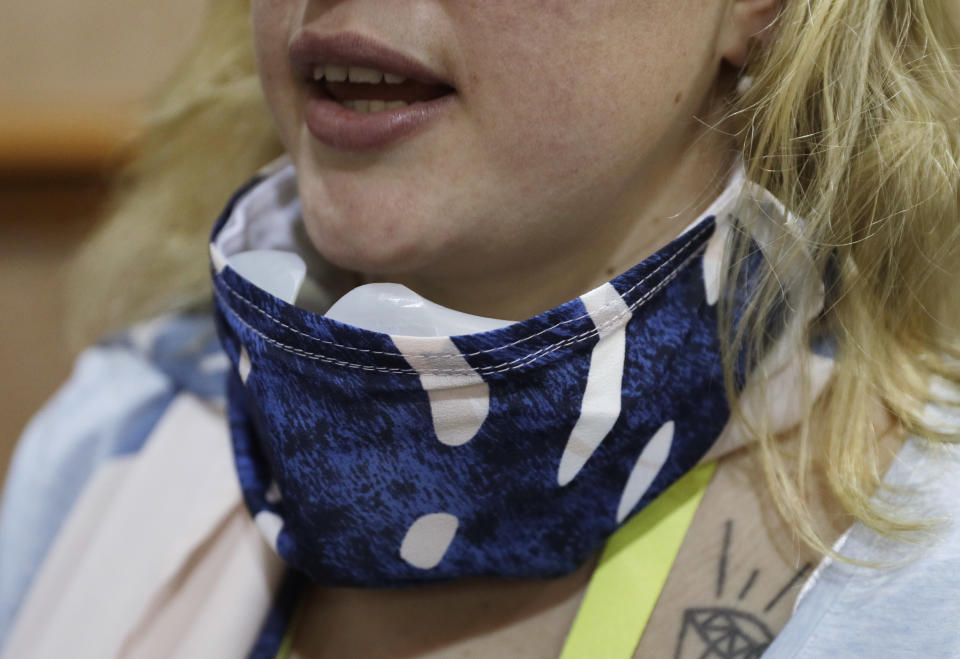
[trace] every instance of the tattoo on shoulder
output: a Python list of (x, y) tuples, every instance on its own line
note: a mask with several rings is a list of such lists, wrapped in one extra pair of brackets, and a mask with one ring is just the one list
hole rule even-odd
[[(733, 520), (727, 520), (724, 525), (714, 591), (716, 600), (704, 606), (688, 608), (684, 611), (678, 635), (674, 659), (758, 659), (772, 642), (775, 635), (764, 619), (806, 575), (812, 566), (809, 562), (800, 567), (786, 583), (774, 584), (772, 588), (764, 585), (759, 569), (753, 569), (743, 583), (728, 583), (729, 554), (734, 528)], [(741, 603), (752, 596), (766, 598), (761, 615), (746, 611)]]

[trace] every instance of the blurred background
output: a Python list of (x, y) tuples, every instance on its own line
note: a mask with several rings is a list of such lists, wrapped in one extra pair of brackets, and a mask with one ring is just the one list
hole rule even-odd
[(74, 356), (68, 347), (62, 323), (64, 294), (58, 270), (69, 253), (87, 236), (100, 216), (107, 191), (106, 181), (123, 160), (131, 139), (135, 137), (149, 96), (174, 70), (197, 39), (206, 11), (204, 0), (81, 0), (35, 0), (6, 4), (0, 27), (0, 476), (1, 484), (14, 443), (28, 419), (68, 376)]
[(26, 422), (67, 378), (75, 355), (63, 323), (65, 292), (59, 273), (65, 260), (93, 229), (103, 214), (110, 178), (129, 154), (151, 98), (198, 41), (211, 0), (32, 0), (6, 4), (0, 24), (0, 487), (4, 479), (12, 449)]

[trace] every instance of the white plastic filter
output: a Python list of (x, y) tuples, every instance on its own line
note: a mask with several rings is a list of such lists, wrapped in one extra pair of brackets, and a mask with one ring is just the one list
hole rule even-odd
[[(332, 305), (325, 315), (331, 319), (363, 329), (399, 336), (432, 337), (469, 334), (502, 328), (514, 322), (463, 313), (429, 301), (405, 286), (393, 283), (371, 283), (354, 288)], [(235, 271), (253, 284), (290, 304), (294, 304), (306, 276), (306, 263), (296, 253), (274, 250), (252, 250), (229, 256), (228, 263)]]

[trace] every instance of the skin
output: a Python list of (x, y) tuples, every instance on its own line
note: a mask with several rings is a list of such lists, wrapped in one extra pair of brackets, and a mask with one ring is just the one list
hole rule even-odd
[[(596, 555), (575, 572), (557, 579), (501, 582), (479, 579), (424, 587), (389, 590), (314, 588), (305, 600), (294, 635), (293, 658), (341, 657), (496, 658), (558, 658), (597, 561)], [(788, 621), (797, 593), (820, 557), (797, 541), (794, 533), (779, 515), (767, 489), (761, 467), (752, 453), (741, 449), (723, 456), (700, 504), (633, 657), (704, 657), (705, 646), (685, 623), (690, 614), (707, 610), (757, 621), (774, 637)], [(851, 523), (830, 497), (821, 466), (813, 465), (811, 487), (806, 498), (815, 526), (830, 545)], [(887, 468), (903, 442), (903, 431), (879, 404), (873, 411), (882, 470)], [(780, 440), (785, 451), (796, 452), (796, 437), (788, 434)], [(744, 657), (720, 651), (710, 657)]]
[[(253, 0), (253, 20), (257, 58), (264, 92), (281, 138), (296, 166), (306, 228), (315, 246), (328, 261), (367, 277), (404, 283), (433, 301), (471, 313), (517, 320), (561, 304), (624, 271), (674, 237), (707, 206), (726, 180), (732, 146), (723, 134), (704, 127), (718, 117), (719, 98), (732, 89), (734, 68), (744, 60), (748, 41), (771, 22), (773, 0), (458, 0), (410, 0), (385, 6), (373, 0)], [(288, 43), (304, 25), (323, 33), (351, 31), (371, 36), (413, 56), (453, 82), (458, 93), (452, 112), (423, 132), (374, 152), (352, 153), (325, 146), (310, 135), (303, 118), (307, 87), (293, 76), (288, 59)]]
[[(775, 16), (775, 0), (412, 0), (386, 4), (377, 0), (252, 0), (255, 45), (263, 89), (280, 136), (295, 165), (306, 228), (317, 250), (329, 261), (366, 277), (403, 283), (441, 305), (488, 316), (519, 320), (567, 301), (627, 269), (677, 235), (706, 208), (727, 180), (733, 147), (729, 137), (705, 127), (719, 120), (722, 96), (731, 93), (751, 39), (759, 38)], [(595, 564), (595, 558), (570, 575), (555, 580), (510, 582), (479, 580), (397, 590), (314, 588), (305, 600), (293, 642), (293, 656), (557, 657)], [(349, 31), (371, 36), (413, 56), (453, 82), (458, 94), (450, 112), (427, 130), (379, 150), (360, 154), (333, 149), (314, 140), (303, 121), (307, 89), (292, 75), (287, 52), (290, 41), (304, 25), (324, 34)], [(789, 583), (801, 561), (785, 530), (765, 524), (771, 504), (751, 486), (762, 479), (734, 455), (720, 466), (705, 500), (713, 502), (694, 521), (636, 656), (672, 656), (685, 610), (704, 605), (749, 607), (736, 597), (733, 605), (715, 596), (703, 556), (717, 554), (726, 529), (737, 529), (724, 551), (735, 551), (748, 538), (748, 561), (731, 555), (726, 596), (737, 597), (754, 570), (763, 570), (768, 585)], [(788, 604), (764, 612), (769, 599), (758, 594), (751, 612), (777, 631), (789, 613)]]

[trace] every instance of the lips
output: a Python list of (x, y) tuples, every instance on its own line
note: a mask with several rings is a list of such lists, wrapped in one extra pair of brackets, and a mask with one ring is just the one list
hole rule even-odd
[[(304, 83), (308, 91), (304, 115), (306, 127), (317, 141), (338, 151), (371, 151), (385, 148), (404, 139), (423, 132), (449, 114), (457, 95), (451, 80), (415, 58), (356, 33), (324, 35), (302, 30), (290, 44), (290, 59), (295, 75)], [(328, 71), (330, 66), (374, 70), (368, 71), (357, 70), (358, 82), (346, 81), (341, 68), (333, 80), (325, 80), (319, 72)], [(377, 78), (376, 72), (393, 77), (394, 83), (372, 83), (362, 81)], [(398, 84), (396, 76), (406, 79)]]
[[(290, 61), (294, 75), (306, 86), (307, 94), (304, 116), (305, 126), (317, 141), (337, 151), (368, 152), (382, 149), (423, 132), (449, 114), (457, 95), (451, 80), (414, 57), (352, 31), (326, 35), (303, 29), (290, 44)], [(357, 69), (357, 82), (344, 79), (343, 69)], [(331, 67), (337, 71), (330, 81), (322, 73)], [(381, 73), (385, 79), (379, 83), (365, 81), (376, 81)], [(394, 83), (384, 82), (388, 74)]]
[(424, 64), (414, 57), (359, 34), (351, 32), (323, 35), (307, 30), (302, 30), (291, 43), (289, 51), (292, 65), (297, 76), (303, 80), (312, 80), (314, 71), (317, 66), (329, 64), (366, 67), (401, 76), (426, 85), (455, 88), (453, 82), (441, 73)]

